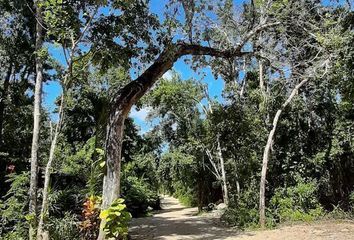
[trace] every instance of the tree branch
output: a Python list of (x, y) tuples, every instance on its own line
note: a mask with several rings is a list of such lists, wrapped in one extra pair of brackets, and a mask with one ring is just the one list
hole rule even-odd
[(234, 48), (224, 50), (200, 45), (183, 43), (172, 44), (168, 45), (151, 66), (146, 69), (138, 78), (128, 84), (117, 92), (111, 101), (112, 111), (116, 111), (116, 105), (120, 108), (125, 116), (129, 113), (131, 106), (144, 95), (163, 74), (170, 69), (173, 65), (180, 57), (188, 55), (200, 55), (227, 58), (241, 57), (251, 52), (242, 52), (243, 47), (251, 38), (264, 29), (275, 26), (280, 24), (280, 22), (276, 22), (274, 23), (269, 23), (261, 25), (248, 32), (242, 41)]

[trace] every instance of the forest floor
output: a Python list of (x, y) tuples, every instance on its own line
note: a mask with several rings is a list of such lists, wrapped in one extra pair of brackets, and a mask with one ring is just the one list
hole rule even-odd
[(206, 214), (198, 215), (198, 208), (186, 208), (180, 204), (177, 199), (165, 196), (162, 201), (162, 210), (158, 211), (151, 217), (139, 218), (133, 219), (130, 230), (130, 235), (132, 240), (186, 240), (190, 239), (201, 240), (264, 240), (268, 239), (275, 240), (343, 240), (354, 240), (354, 221), (322, 221), (309, 224), (300, 224), (283, 226), (273, 230), (257, 231), (242, 231), (230, 228), (226, 228), (221, 226), (215, 214)]

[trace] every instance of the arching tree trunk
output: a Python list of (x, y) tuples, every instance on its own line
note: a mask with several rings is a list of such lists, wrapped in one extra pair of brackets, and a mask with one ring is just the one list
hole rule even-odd
[(265, 147), (263, 155), (262, 168), (261, 175), (260, 188), (259, 209), (259, 217), (260, 225), (263, 229), (265, 226), (266, 221), (265, 210), (265, 196), (266, 180), (266, 176), (269, 158), (270, 152), (274, 137), (278, 122), (280, 118), (281, 113), (297, 94), (299, 89), (302, 86), (307, 82), (308, 82), (308, 79), (303, 79), (300, 83), (296, 85), (287, 99), (276, 113), (276, 114), (273, 120), (273, 126), (270, 132), (269, 133), (267, 143)]
[(42, 92), (43, 70), (43, 63), (41, 57), (39, 53), (41, 51), (43, 44), (43, 29), (41, 24), (42, 20), (42, 11), (37, 0), (34, 4), (36, 8), (36, 17), (37, 21), (36, 26), (36, 46), (35, 48), (37, 52), (35, 62), (36, 60), (36, 79), (34, 97), (34, 110), (33, 114), (34, 118), (33, 131), (32, 145), (31, 152), (31, 162), (30, 179), (29, 200), (30, 198), (29, 207), (29, 214), (33, 217), (30, 223), (29, 232), (29, 239), (31, 240), (35, 238), (35, 232), (37, 221), (37, 195), (38, 173), (38, 159), (39, 137), (40, 130), (41, 110)]
[[(185, 55), (206, 55), (225, 58), (232, 58), (241, 57), (248, 53), (241, 52), (243, 47), (248, 40), (264, 29), (281, 24), (277, 22), (258, 26), (246, 34), (244, 38), (238, 46), (231, 49), (223, 50), (192, 44), (173, 44), (166, 47), (166, 48), (149, 68), (135, 80), (131, 82), (117, 92), (110, 103), (110, 114), (107, 128), (106, 151), (106, 170), (103, 185), (103, 190), (102, 209), (108, 208), (114, 200), (118, 198), (120, 193), (120, 171), (121, 157), (122, 139), (124, 128), (124, 122), (133, 104), (141, 98), (165, 72), (167, 72), (179, 58)], [(105, 224), (102, 220), (98, 240), (106, 239), (103, 229)]]
[[(113, 201), (119, 197), (120, 193), (120, 177), (122, 144), (125, 120), (133, 104), (150, 89), (155, 82), (159, 78), (167, 71), (171, 68), (173, 64), (178, 58), (177, 49), (173, 48), (174, 49), (168, 49), (157, 59), (155, 63), (148, 68), (139, 78), (131, 82), (117, 92), (110, 103), (110, 107), (109, 120), (107, 124), (106, 145), (106, 171), (103, 182), (102, 203), (102, 209), (106, 209), (111, 205)], [(103, 230), (106, 221), (101, 221), (100, 230), (98, 240), (105, 240), (105, 234)]]
[[(106, 174), (104, 178), (103, 187), (103, 198), (102, 207), (105, 208), (109, 207), (112, 202), (120, 195), (120, 179), (121, 161), (116, 161), (117, 159), (121, 159), (122, 144), (124, 128), (124, 123), (127, 116), (118, 111), (110, 114), (107, 130), (106, 156), (106, 166), (107, 170)], [(116, 114), (120, 117), (115, 118)]]

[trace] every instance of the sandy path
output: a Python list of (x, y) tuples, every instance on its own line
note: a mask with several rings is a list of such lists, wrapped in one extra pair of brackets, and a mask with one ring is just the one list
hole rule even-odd
[(248, 232), (244, 232), (218, 226), (217, 221), (210, 215), (197, 215), (197, 208), (187, 208), (182, 206), (175, 198), (169, 197), (164, 197), (162, 204), (162, 210), (150, 217), (134, 219), (131, 224), (130, 234), (133, 240), (149, 240), (153, 239), (158, 240), (186, 240), (190, 239), (201, 240), (264, 240), (268, 239), (277, 240), (333, 240), (354, 240), (354, 222), (320, 222), (312, 224), (303, 224), (291, 226), (286, 226), (273, 230)]

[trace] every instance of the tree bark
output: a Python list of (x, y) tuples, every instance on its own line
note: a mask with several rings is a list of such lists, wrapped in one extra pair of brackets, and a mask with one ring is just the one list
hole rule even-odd
[(225, 173), (224, 159), (222, 154), (222, 150), (221, 148), (219, 136), (217, 138), (217, 146), (218, 154), (220, 162), (221, 177), (222, 179), (223, 193), (224, 203), (227, 207), (229, 204), (229, 197), (227, 185), (226, 172)]
[(263, 60), (259, 60), (259, 84), (261, 92), (265, 99), (265, 89), (264, 74), (264, 65)]
[(6, 100), (8, 93), (8, 89), (12, 72), (13, 66), (13, 64), (11, 60), (10, 59), (10, 64), (5, 76), (4, 81), (3, 87), (0, 100), (0, 146), (2, 146), (3, 140), (3, 127), (4, 117), (6, 105)]
[(300, 88), (309, 81), (307, 80), (309, 79), (305, 79), (300, 82), (300, 83), (296, 85), (287, 99), (276, 113), (276, 114), (273, 120), (273, 126), (270, 132), (269, 133), (267, 143), (264, 150), (263, 156), (262, 167), (261, 176), (260, 187), (259, 210), (259, 217), (260, 225), (263, 229), (264, 228), (266, 223), (265, 210), (265, 206), (266, 176), (269, 157), (270, 152), (274, 137), (278, 122), (280, 118), (281, 113), (297, 94), (299, 89)]
[(34, 110), (33, 117), (34, 115), (33, 132), (31, 155), (30, 185), (29, 194), (30, 201), (29, 204), (29, 213), (33, 218), (30, 224), (29, 231), (29, 239), (31, 240), (35, 238), (35, 229), (37, 222), (37, 195), (38, 173), (38, 159), (39, 137), (40, 130), (41, 112), (42, 91), (43, 71), (43, 63), (41, 57), (39, 53), (41, 51), (43, 44), (43, 29), (41, 24), (42, 20), (42, 11), (38, 4), (38, 1), (34, 1), (34, 5), (36, 9), (36, 47), (35, 45), (36, 53), (36, 79), (34, 97)]

